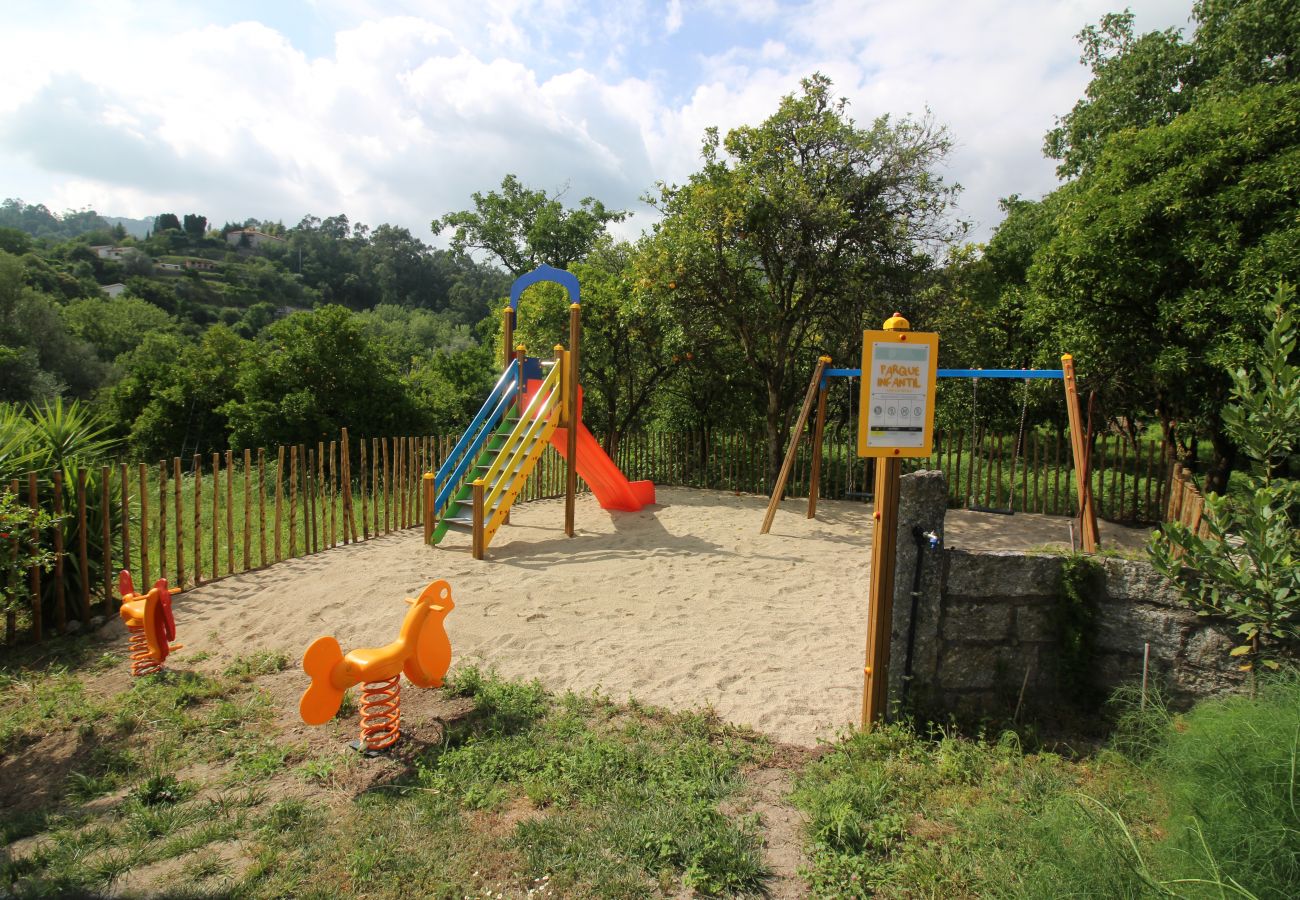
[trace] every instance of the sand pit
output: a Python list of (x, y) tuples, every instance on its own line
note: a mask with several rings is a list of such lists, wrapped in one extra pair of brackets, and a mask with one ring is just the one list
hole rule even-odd
[[(392, 641), (406, 608), (402, 602), (436, 577), (450, 581), (456, 606), (447, 620), (456, 665), (478, 662), (513, 678), (538, 678), (551, 689), (588, 691), (675, 708), (711, 706), (727, 721), (748, 725), (781, 741), (809, 746), (857, 719), (860, 700), (872, 518), (865, 504), (821, 501), (817, 521), (804, 518), (804, 501), (786, 501), (769, 535), (758, 535), (767, 498), (661, 486), (658, 505), (636, 513), (605, 513), (590, 496), (579, 498), (575, 539), (562, 535), (563, 500), (519, 505), (482, 562), (471, 559), (467, 535), (451, 534), (440, 548), (426, 548), (417, 529), (283, 563), (190, 591), (177, 599), (176, 617), (186, 651), (174, 658), (179, 669), (199, 650), (224, 659), (259, 649), (280, 649), (296, 658), (320, 634), (334, 634), (346, 649)], [(1069, 545), (1067, 520), (1029, 515), (1003, 516), (953, 511), (948, 518), (949, 546), (1014, 550)], [(1105, 527), (1104, 536), (1111, 545), (1139, 547), (1146, 532)]]

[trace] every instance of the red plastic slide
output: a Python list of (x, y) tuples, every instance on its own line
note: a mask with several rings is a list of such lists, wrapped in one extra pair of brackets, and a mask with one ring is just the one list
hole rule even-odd
[[(623, 511), (639, 511), (643, 506), (655, 503), (655, 485), (649, 481), (630, 482), (583, 423), (581, 424), (577, 442), (577, 472), (592, 490), (602, 508)], [(558, 428), (552, 434), (551, 445), (567, 460), (567, 428)], [(541, 380), (528, 379), (525, 392), (525, 405), (531, 400), (540, 386)], [(582, 389), (579, 385), (579, 411), (582, 407)]]
[[(580, 424), (577, 443), (577, 473), (591, 488), (602, 508), (626, 511), (639, 511), (643, 506), (655, 503), (655, 487), (651, 481), (630, 482), (604, 450), (585, 425)], [(563, 456), (567, 458), (567, 428), (557, 428), (551, 438), (551, 445)]]

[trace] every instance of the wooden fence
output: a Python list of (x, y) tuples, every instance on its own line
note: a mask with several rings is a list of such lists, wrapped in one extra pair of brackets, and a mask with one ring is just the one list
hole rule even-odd
[(1205, 499), (1195, 484), (1191, 470), (1174, 462), (1171, 466), (1167, 507), (1163, 521), (1182, 523), (1200, 537), (1208, 537), (1209, 530), (1204, 518)]
[[(947, 477), (952, 507), (1007, 509), (1057, 515), (1077, 515), (1076, 477), (1066, 435), (1032, 432), (1018, 451), (1016, 435), (976, 435), (973, 448), (969, 434), (938, 432), (932, 457), (904, 460), (905, 471), (939, 468)], [(765, 444), (762, 438), (728, 433), (649, 433), (630, 436), (620, 445), (616, 461), (631, 480), (649, 479), (657, 483), (769, 495), (773, 486), (766, 470)], [(1090, 469), (1093, 494), (1101, 518), (1135, 525), (1162, 521), (1168, 498), (1169, 468), (1161, 441), (1139, 440), (1135, 443), (1119, 435), (1102, 435), (1097, 438)], [(874, 482), (874, 460), (856, 458), (856, 437), (847, 430), (826, 430), (819, 481), (819, 497), (834, 500), (867, 500)], [(812, 467), (810, 440), (802, 442), (784, 496), (807, 497)]]
[[(8, 491), (65, 519), (51, 534), (11, 535), (9, 553), (24, 539), (53, 547), (57, 560), (52, 572), (28, 571), (28, 588), (37, 601), (25, 610), (6, 610), (6, 641), (23, 632), (65, 631), (71, 618), (87, 623), (93, 614), (116, 615), (116, 571), (127, 567), (141, 588), (161, 577), (184, 589), (288, 559), (422, 525), (420, 477), (443, 462), (457, 435), (349, 439), (346, 429), (337, 441), (238, 451), (145, 463), (125, 463), (29, 474), (8, 484)], [(1062, 436), (1034, 433), (1017, 454), (1012, 436), (969, 435), (939, 433), (932, 458), (908, 461), (910, 468), (942, 468), (948, 476), (953, 505), (1072, 515), (1075, 511), (1074, 471)], [(770, 492), (763, 439), (745, 434), (650, 432), (625, 437), (615, 459), (631, 480), (765, 495)], [(1173, 483), (1159, 443), (1104, 436), (1097, 443), (1091, 468), (1094, 494), (1102, 517), (1125, 522), (1157, 521), (1196, 505), (1184, 479)], [(833, 500), (866, 500), (872, 483), (871, 461), (856, 458), (851, 432), (828, 429), (824, 444), (819, 496)], [(526, 501), (564, 496), (564, 462), (550, 447), (519, 499)], [(804, 441), (786, 495), (807, 496), (812, 454)]]

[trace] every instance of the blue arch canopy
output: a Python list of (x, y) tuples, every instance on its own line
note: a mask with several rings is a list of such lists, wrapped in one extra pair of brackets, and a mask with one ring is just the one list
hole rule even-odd
[(542, 282), (553, 282), (562, 285), (566, 290), (572, 303), (580, 303), (580, 291), (578, 279), (570, 272), (544, 264), (536, 269), (517, 278), (512, 284), (510, 296), (510, 307), (513, 311), (517, 311), (518, 304), (523, 291), (535, 284)]

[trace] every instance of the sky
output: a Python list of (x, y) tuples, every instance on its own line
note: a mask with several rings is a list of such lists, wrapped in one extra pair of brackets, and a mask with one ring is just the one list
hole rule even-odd
[[(346, 214), (353, 222), (400, 224), (429, 241), (431, 219), (472, 206), (471, 194), (496, 189), (506, 173), (573, 204), (587, 195), (633, 213), (619, 234), (632, 239), (656, 219), (642, 199), (659, 182), (682, 184), (699, 166), (704, 129), (760, 124), (813, 71), (827, 74), (856, 122), (929, 115), (948, 129), (954, 145), (941, 174), (963, 187), (956, 216), (971, 223), (971, 239), (985, 240), (1001, 218), (998, 199), (1013, 194), (1035, 198), (1056, 187), (1055, 162), (1042, 156), (1042, 137), (1082, 94), (1088, 80), (1074, 35), (1120, 5), (1117, 0), (690, 0), (595, 2), (500, 0), (204, 0), (6, 0), (0, 7), (0, 59), (5, 59), (6, 85), (0, 92), (0, 196), (136, 219), (164, 212), (205, 214), (213, 225), (252, 218), (294, 225), (304, 216)], [(1139, 31), (1188, 27), (1191, 0), (1130, 0)]]

